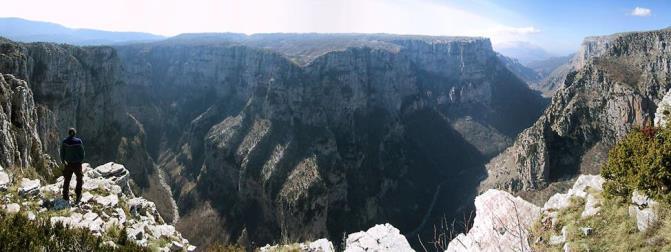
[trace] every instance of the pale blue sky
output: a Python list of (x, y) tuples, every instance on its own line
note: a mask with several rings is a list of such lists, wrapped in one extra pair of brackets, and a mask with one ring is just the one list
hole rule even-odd
[(237, 32), (246, 33), (279, 32), (344, 32), (476, 36), (491, 37), (495, 46), (513, 41), (524, 41), (538, 45), (557, 55), (567, 54), (575, 50), (585, 36), (602, 35), (619, 32), (660, 29), (671, 25), (671, 1), (585, 1), (571, 0), (553, 1), (489, 0), (185, 0), (12, 0), (0, 0), (0, 17), (14, 17), (58, 23), (73, 28), (89, 28), (116, 31), (134, 31), (147, 32), (169, 36), (189, 32)]

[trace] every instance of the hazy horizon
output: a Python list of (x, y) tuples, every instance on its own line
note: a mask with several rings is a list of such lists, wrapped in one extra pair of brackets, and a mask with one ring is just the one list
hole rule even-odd
[[(0, 16), (55, 23), (72, 29), (92, 29), (125, 32), (142, 32), (165, 36), (173, 36), (186, 33), (241, 33), (245, 34), (274, 33), (381, 33), (409, 35), (456, 36), (474, 36), (490, 38), (495, 48), (520, 42), (539, 47), (555, 55), (565, 55), (575, 51), (584, 37), (610, 34), (620, 32), (651, 30), (665, 28), (659, 23), (671, 23), (671, 17), (664, 15), (670, 8), (663, 3), (652, 1), (622, 2), (592, 1), (588, 2), (574, 1), (552, 2), (540, 1), (528, 2), (480, 0), (476, 1), (404, 0), (370, 0), (366, 1), (344, 0), (291, 0), (269, 1), (199, 0), (187, 2), (150, 0), (144, 1), (99, 1), (69, 0), (56, 2), (33, 0), (8, 2), (0, 11)], [(589, 27), (583, 24), (590, 22)]]

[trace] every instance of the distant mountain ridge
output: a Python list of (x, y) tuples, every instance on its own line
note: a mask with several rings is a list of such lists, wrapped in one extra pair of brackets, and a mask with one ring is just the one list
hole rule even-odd
[(522, 64), (526, 65), (531, 62), (545, 60), (551, 58), (555, 56), (539, 46), (528, 42), (520, 41), (512, 41), (509, 42), (494, 44), (494, 50), (508, 57), (514, 58), (518, 60)]
[(539, 61), (533, 61), (523, 65), (518, 59), (508, 57), (500, 53), (497, 53), (499, 60), (513, 73), (519, 78), (527, 83), (530, 88), (539, 91), (545, 97), (551, 97), (554, 93), (561, 85), (566, 74), (567, 69), (571, 69), (571, 61), (575, 54), (559, 57), (554, 57)]
[(119, 44), (137, 42), (150, 42), (165, 39), (165, 37), (148, 33), (136, 32), (117, 32), (89, 29), (74, 29), (50, 22), (34, 21), (18, 18), (9, 17), (11, 18), (0, 18), (0, 35), (15, 41), (28, 42), (43, 42), (64, 43), (76, 45), (100, 45)]

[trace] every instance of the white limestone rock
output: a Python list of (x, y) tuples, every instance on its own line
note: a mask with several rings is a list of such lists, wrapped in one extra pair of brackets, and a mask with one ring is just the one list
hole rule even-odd
[(346, 252), (380, 251), (396, 251), (400, 252), (407, 251), (414, 251), (410, 246), (405, 237), (406, 236), (401, 235), (399, 230), (389, 224), (379, 224), (365, 231), (358, 232), (348, 235), (346, 242)]
[(5, 172), (3, 171), (1, 165), (0, 168), (0, 191), (6, 191), (9, 186), (11, 181), (9, 175)]
[(83, 203), (87, 203), (94, 197), (91, 193), (87, 192), (83, 192), (82, 195), (81, 199), (79, 200)]
[(666, 127), (668, 121), (671, 117), (671, 92), (667, 92), (666, 94), (661, 101), (657, 104), (657, 108), (655, 114), (654, 121), (654, 125), (658, 127)]
[(184, 245), (181, 243), (176, 241), (172, 241), (170, 249), (172, 251), (183, 251), (184, 249)]
[(259, 249), (260, 252), (265, 252), (284, 251), (288, 250), (297, 249), (302, 252), (335, 252), (333, 245), (329, 240), (323, 238), (315, 241), (303, 243), (286, 245), (275, 245), (271, 246), (269, 244)]
[(531, 224), (540, 217), (541, 209), (531, 203), (500, 190), (491, 189), (475, 198), (476, 214), (473, 225), (467, 234), (460, 234), (449, 243), (447, 251), (530, 251), (528, 240)]
[(543, 210), (558, 209), (560, 209), (565, 208), (570, 206), (570, 198), (573, 196), (567, 193), (557, 193), (550, 197), (543, 207)]
[(123, 165), (112, 162), (107, 163), (99, 166), (95, 168), (95, 171), (103, 177), (107, 178), (112, 176), (116, 174), (124, 173), (125, 172), (125, 168)]
[(566, 226), (563, 226), (559, 235), (554, 235), (550, 237), (549, 244), (552, 245), (559, 245), (565, 243), (567, 238), (568, 230)]
[[(154, 203), (142, 198), (136, 198), (132, 193), (123, 191), (122, 186), (127, 187), (129, 172), (121, 165), (110, 163), (93, 169), (87, 164), (83, 164), (84, 180), (82, 202), (76, 207), (70, 207), (69, 202), (60, 198), (60, 194), (63, 184), (63, 177), (58, 178), (56, 183), (40, 186), (40, 180), (23, 179), (19, 184), (19, 194), (24, 195), (32, 195), (39, 191), (39, 197), (22, 197), (19, 202), (1, 206), (6, 210), (17, 212), (36, 204), (42, 206), (38, 212), (41, 216), (45, 214), (50, 215), (49, 220), (51, 224), (61, 223), (68, 227), (89, 229), (92, 234), (105, 238), (105, 233), (113, 229), (126, 228), (128, 232), (128, 236), (133, 241), (142, 246), (146, 246), (157, 239), (166, 239), (171, 242), (161, 250), (169, 250), (174, 247), (170, 244), (181, 244), (179, 251), (193, 251), (197, 248), (189, 244), (172, 225), (165, 225)], [(127, 214), (119, 205), (122, 201), (127, 203), (132, 214)], [(36, 219), (40, 218), (30, 210), (27, 214), (29, 219)], [(8, 198), (9, 194), (4, 194), (0, 189), (0, 198)], [(74, 178), (69, 186), (74, 189), (76, 183)], [(111, 245), (115, 241), (102, 241)], [(4, 199), (5, 203), (10, 201)], [(5, 173), (1, 169), (0, 173)]]
[(589, 187), (595, 191), (599, 192), (603, 191), (603, 184), (605, 181), (605, 179), (599, 175), (580, 175), (574, 184), (574, 186), (569, 190), (569, 194), (573, 193), (575, 195), (582, 197), (586, 196), (580, 192), (587, 192)]
[(328, 240), (323, 238), (316, 241), (314, 241), (308, 244), (308, 250), (311, 252), (335, 252), (335, 250), (333, 244)]
[(3, 207), (6, 212), (10, 214), (14, 214), (19, 212), (21, 208), (21, 206), (19, 204), (15, 203), (11, 203), (9, 204), (8, 204)]
[(632, 195), (632, 205), (628, 208), (629, 215), (636, 218), (637, 228), (641, 232), (645, 231), (650, 227), (654, 225), (658, 222), (658, 217), (656, 208), (658, 207), (658, 203), (645, 195), (635, 190)]
[(171, 225), (149, 225), (148, 228), (150, 233), (154, 238), (158, 239), (162, 237), (172, 237), (175, 233), (175, 227)]
[(37, 194), (39, 190), (41, 184), (39, 179), (35, 179), (33, 180), (26, 178), (22, 178), (21, 183), (20, 181), (19, 193), (21, 196), (25, 196)]
[(107, 196), (97, 196), (94, 198), (95, 202), (101, 205), (106, 208), (115, 207), (116, 207), (119, 201), (118, 197), (114, 194), (111, 194)]
[[(603, 191), (603, 183), (606, 181), (601, 176), (597, 175), (580, 175), (576, 181), (571, 189), (566, 193), (558, 193), (550, 197), (550, 199), (543, 205), (543, 210), (558, 209), (566, 208), (570, 206), (570, 198), (574, 196), (584, 198), (588, 196), (588, 188), (595, 192), (599, 192)], [(596, 202), (590, 202), (593, 203), (598, 203)], [(594, 211), (593, 209), (589, 211)]]
[(600, 200), (593, 195), (594, 194), (590, 194), (586, 196), (585, 207), (582, 213), (581, 214), (581, 218), (585, 218), (596, 215), (600, 210)]

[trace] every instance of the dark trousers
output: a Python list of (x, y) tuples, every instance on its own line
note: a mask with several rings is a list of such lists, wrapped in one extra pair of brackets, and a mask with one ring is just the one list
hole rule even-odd
[(63, 190), (62, 194), (64, 200), (69, 200), (69, 187), (73, 172), (76, 176), (76, 186), (75, 191), (77, 199), (81, 199), (82, 186), (83, 182), (82, 163), (69, 163), (65, 165), (63, 173), (64, 179)]

